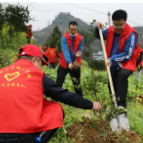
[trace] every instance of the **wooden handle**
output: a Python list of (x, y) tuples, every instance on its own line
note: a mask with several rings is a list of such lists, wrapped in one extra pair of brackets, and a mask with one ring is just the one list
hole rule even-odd
[[(107, 66), (107, 70), (109, 81), (110, 86), (112, 95), (114, 95), (114, 97), (112, 99), (113, 102), (116, 103), (116, 100), (114, 88), (111, 75), (110, 68), (108, 64)], [(99, 31), (101, 42), (102, 47), (105, 60), (106, 63), (107, 61), (107, 56), (104, 42), (103, 37), (102, 31), (100, 28)]]

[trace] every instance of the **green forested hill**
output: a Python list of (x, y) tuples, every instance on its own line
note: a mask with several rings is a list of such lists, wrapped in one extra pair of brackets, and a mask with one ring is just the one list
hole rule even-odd
[(89, 25), (83, 21), (78, 18), (77, 18), (73, 16), (69, 13), (65, 13), (61, 12), (52, 22), (52, 24), (43, 29), (42, 30), (33, 32), (35, 38), (36, 38), (38, 46), (39, 44), (43, 44), (47, 39), (50, 34), (51, 31), (52, 33), (53, 28), (57, 25), (59, 28), (61, 32), (62, 30), (62, 34), (66, 33), (68, 29), (68, 23), (71, 21), (76, 21), (78, 24), (79, 29), (89, 30), (88, 29)]
[[(68, 12), (69, 13), (60, 12), (52, 22), (52, 24), (42, 29), (42, 30), (32, 32), (34, 33), (34, 38), (35, 36), (37, 45), (40, 45), (47, 41), (48, 36), (50, 36), (50, 34), (55, 26), (57, 25), (59, 28), (61, 32), (62, 30), (62, 34), (66, 33), (68, 29), (68, 23), (71, 21), (76, 21), (78, 24), (78, 28), (84, 30), (88, 30), (89, 26), (87, 23), (81, 20), (80, 19), (73, 16)], [(140, 45), (143, 49), (143, 27), (134, 27), (134, 29), (138, 32), (139, 36), (139, 39)], [(101, 49), (101, 45), (99, 40), (94, 40), (94, 41), (91, 45), (92, 49), (96, 51), (99, 51)]]

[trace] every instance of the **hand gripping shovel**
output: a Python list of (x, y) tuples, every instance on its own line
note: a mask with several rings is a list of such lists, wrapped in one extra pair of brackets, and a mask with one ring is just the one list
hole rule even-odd
[[(118, 131), (122, 128), (123, 128), (128, 131), (130, 127), (128, 118), (126, 114), (127, 113), (117, 114), (117, 110), (118, 110), (116, 98), (114, 89), (111, 75), (110, 70), (110, 68), (108, 64), (107, 66), (107, 71), (110, 85), (111, 91), (111, 96), (112, 102), (114, 106), (115, 110), (115, 118), (113, 118), (110, 122), (110, 126), (113, 132), (114, 131)], [(102, 47), (104, 55), (105, 61), (105, 62), (107, 61), (107, 57), (105, 47), (103, 38), (102, 31), (100, 28), (99, 31), (101, 42)]]

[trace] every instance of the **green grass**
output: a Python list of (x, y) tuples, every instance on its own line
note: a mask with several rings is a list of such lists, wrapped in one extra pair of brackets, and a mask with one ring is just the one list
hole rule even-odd
[[(129, 80), (128, 99), (127, 97), (128, 103), (128, 115), (130, 123), (131, 129), (131, 130), (135, 131), (143, 137), (143, 108), (141, 104), (134, 98), (136, 96), (134, 95), (139, 96), (141, 94), (143, 94), (143, 89), (142, 85), (143, 85), (143, 80), (141, 80), (141, 82), (141, 84), (139, 84), (136, 77), (136, 73), (135, 73), (130, 76)], [(102, 101), (104, 100), (106, 105), (110, 107), (111, 103), (111, 100), (109, 96), (109, 93), (107, 85), (107, 73), (104, 71), (100, 72), (96, 71), (90, 71), (92, 70), (88, 67), (84, 65), (82, 65), (81, 68), (82, 73), (81, 74), (81, 82), (83, 89), (84, 94), (84, 98), (86, 98), (92, 101), (95, 101), (96, 98), (92, 95), (94, 93), (90, 90), (94, 87), (91, 86), (93, 79), (96, 79), (97, 81), (96, 89), (98, 86), (100, 91), (96, 93), (98, 97), (100, 93), (100, 97), (98, 98), (101, 102)], [(64, 128), (67, 129), (73, 122), (77, 121), (81, 121), (83, 116), (86, 114), (84, 113), (90, 113), (93, 119), (94, 118), (98, 117), (93, 115), (93, 111), (89, 110), (85, 110), (79, 109), (62, 104), (63, 108), (64, 108), (66, 117), (64, 120), (63, 125), (64, 123)], [(70, 139), (65, 137), (65, 134), (63, 130), (59, 130), (55, 136), (52, 139), (49, 143), (52, 143), (52, 140), (56, 141), (54, 142), (57, 143), (58, 143), (59, 139), (57, 138), (57, 134), (61, 137), (62, 135), (64, 139), (63, 143), (67, 143), (65, 142), (72, 143), (73, 141), (72, 139), (70, 142)], [(70, 76), (67, 76), (63, 88), (67, 88), (72, 91), (74, 91)], [(55, 79), (56, 75), (56, 70), (52, 70), (52, 72), (51, 76)], [(46, 72), (48, 72), (51, 70), (47, 69), (46, 68)], [(143, 77), (142, 75), (141, 79), (142, 79)], [(76, 115), (78, 115), (78, 119), (77, 117)]]

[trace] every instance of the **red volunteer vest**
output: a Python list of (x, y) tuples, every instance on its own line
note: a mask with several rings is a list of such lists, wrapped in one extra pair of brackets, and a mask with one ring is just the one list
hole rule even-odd
[(48, 48), (48, 49), (44, 54), (48, 59), (50, 63), (57, 63), (57, 58), (58, 60), (57, 55), (57, 50), (54, 48)]
[[(32, 31), (30, 26), (27, 30), (26, 35), (28, 37), (32, 37)], [(29, 31), (30, 31), (30, 32), (29, 33)]]
[[(139, 47), (139, 42), (137, 42), (137, 44), (132, 54), (132, 55), (131, 59), (126, 62), (121, 62), (122, 68), (125, 69), (132, 71), (135, 71), (136, 69), (136, 62), (139, 57), (138, 53)], [(125, 27), (121, 35), (120, 34), (119, 43), (119, 53), (123, 53), (121, 52), (123, 51), (125, 42), (133, 31), (136, 35), (138, 38), (138, 35), (136, 31), (126, 23)], [(112, 25), (111, 27), (109, 27), (106, 40), (106, 49), (107, 57), (110, 58), (111, 51), (114, 38), (114, 30)]]
[[(74, 56), (78, 50), (80, 44), (82, 40), (82, 36), (79, 34), (78, 33), (74, 40)], [(63, 51), (61, 49), (60, 58), (59, 65), (64, 68), (67, 69), (67, 65), (66, 61), (64, 57)], [(68, 32), (63, 36), (67, 39), (69, 52), (71, 51), (71, 45), (72, 41), (70, 35), (69, 37), (69, 32)], [(75, 58), (78, 63), (81, 64), (81, 57), (77, 57), (79, 58)]]
[(43, 96), (43, 92), (42, 81), (44, 74), (44, 73), (28, 60), (21, 59), (16, 62), (15, 63), (0, 70), (0, 102), (1, 100), (0, 107), (0, 124), (1, 122), (0, 129), (0, 133), (31, 133), (44, 131), (53, 129), (58, 127), (62, 127), (62, 122), (63, 118), (62, 109), (60, 105), (58, 103), (46, 100)]

